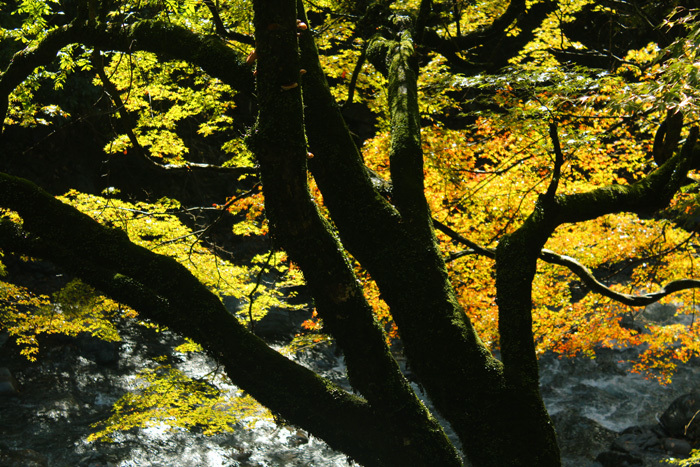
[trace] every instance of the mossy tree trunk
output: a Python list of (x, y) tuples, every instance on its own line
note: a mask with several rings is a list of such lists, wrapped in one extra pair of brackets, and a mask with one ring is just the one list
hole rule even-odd
[[(272, 234), (303, 272), (327, 331), (334, 337), (346, 357), (350, 382), (359, 394), (351, 394), (276, 353), (249, 332), (226, 311), (221, 302), (179, 264), (134, 245), (122, 233), (102, 227), (24, 180), (0, 174), (0, 206), (19, 212), (23, 226), (0, 221), (0, 244), (4, 250), (45, 258), (60, 264), (92, 285), (153, 319), (199, 342), (224, 365), (232, 380), (284, 419), (309, 431), (368, 466), (458, 466), (462, 461), (438, 423), (417, 398), (390, 353), (344, 250), (348, 250), (375, 279), (397, 325), (412, 369), (436, 407), (453, 427), (474, 466), (559, 466), (560, 460), (554, 430), (541, 398), (532, 328), (532, 283), (542, 248), (557, 226), (620, 211), (638, 212), (664, 206), (678, 189), (690, 166), (697, 130), (692, 131), (683, 150), (642, 181), (629, 186), (615, 186), (565, 197), (556, 193), (560, 157), (549, 189), (522, 227), (500, 241), (496, 254), (496, 265), (502, 362), (495, 358), (479, 338), (457, 299), (435, 239), (430, 213), (423, 192), (423, 167), (417, 85), (416, 38), (424, 37), (420, 19), (397, 15), (384, 36), (371, 39), (366, 56), (387, 78), (392, 131), (390, 155), (392, 204), (376, 190), (327, 85), (310, 29), (297, 28), (297, 19), (305, 20), (302, 2), (293, 0), (255, 0), (258, 118), (249, 141), (258, 161)], [(46, 62), (68, 43), (78, 42), (111, 50), (140, 49), (190, 61), (244, 92), (251, 90), (250, 69), (243, 66), (243, 58), (217, 39), (200, 37), (179, 27), (144, 20), (126, 28), (74, 23), (51, 32), (36, 49), (20, 55), (0, 78), (0, 96), (5, 97), (33, 68)], [(321, 191), (340, 239), (319, 213), (307, 188), (308, 167)], [(525, 9), (525, 2), (512, 2), (501, 22), (510, 24)]]

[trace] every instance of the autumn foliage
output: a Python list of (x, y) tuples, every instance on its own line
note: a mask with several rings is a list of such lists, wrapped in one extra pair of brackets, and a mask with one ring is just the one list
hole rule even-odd
[[(307, 4), (310, 24), (296, 22), (298, 42), (312, 36), (331, 95), (344, 115), (376, 191), (394, 210), (396, 169), (388, 156), (397, 150), (396, 98), (389, 90), (396, 79), (368, 46), (396, 37), (415, 46), (408, 62), (418, 70), (417, 107), (423, 168), (423, 191), (434, 229), (436, 245), (458, 304), (489, 353), (498, 356), (502, 350), (496, 284), (496, 247), (533, 219), (548, 199), (646, 183), (647, 177), (684, 149), (696, 161), (664, 210), (607, 213), (578, 223), (563, 223), (548, 237), (537, 262), (531, 293), (532, 336), (537, 356), (551, 351), (561, 357), (594, 356), (599, 348), (639, 348), (633, 371), (670, 384), (676, 366), (700, 355), (700, 331), (696, 322), (698, 277), (698, 150), (689, 143), (698, 120), (700, 78), (697, 12), (646, 1), (645, 9), (665, 12), (654, 37), (631, 40), (621, 56), (599, 56), (571, 33), (577, 22), (600, 14), (624, 17), (622, 7), (583, 0), (440, 2), (409, 2), (357, 2), (320, 1)], [(186, 205), (174, 196), (152, 195), (147, 188), (122, 193), (118, 187), (57, 193), (59, 199), (108, 228), (123, 231), (131, 243), (175, 260), (213, 294), (239, 303), (235, 316), (251, 332), (271, 308), (307, 309), (310, 317), (282, 352), (293, 353), (303, 347), (334, 340), (315, 303), (289, 305), (283, 289), (305, 285), (303, 262), (284, 246), (283, 215), (273, 214), (261, 179), (281, 164), (268, 162), (272, 152), (259, 135), (275, 134), (254, 118), (257, 110), (266, 111), (266, 57), (258, 56), (253, 13), (248, 2), (118, 2), (101, 13), (103, 21), (125, 21), (124, 31), (103, 30), (90, 19), (85, 27), (98, 27), (94, 36), (53, 23), (63, 14), (59, 3), (27, 0), (14, 5), (0, 4), (0, 37), (4, 39), (0, 90), (5, 90), (4, 130), (59, 128), (80, 109), (60, 97), (66, 86), (89, 82), (109, 120), (109, 137), (100, 139), (102, 154), (114, 163), (140, 163), (163, 174), (228, 174), (224, 190), (202, 183), (215, 194), (201, 205)], [(0, 327), (16, 339), (23, 354), (35, 360), (41, 334), (86, 332), (107, 340), (119, 340), (116, 322), (123, 319), (148, 321), (135, 311), (76, 279), (50, 296), (36, 295), (15, 283), (10, 275), (0, 281)], [(266, 416), (251, 399), (227, 401), (207, 384), (196, 382), (161, 362), (141, 374), (143, 386), (117, 403), (114, 414), (91, 439), (113, 437), (115, 432), (168, 419), (176, 426), (206, 425), (205, 434), (226, 429), (237, 417)], [(218, 47), (235, 58), (224, 72), (207, 57), (181, 57), (166, 45), (133, 41), (134, 51), (122, 44), (120, 33), (138, 34), (145, 23), (151, 29), (206, 40), (216, 32)], [(378, 276), (344, 250), (341, 255), (360, 287), (389, 346), (402, 342), (401, 331)], [(320, 175), (305, 172), (309, 195), (334, 240), (345, 241)], [(65, 31), (79, 38), (56, 50), (59, 59), (32, 65), (21, 80), (14, 79), (14, 70)], [(501, 49), (497, 58), (482, 56), (488, 45), (483, 39), (503, 20), (501, 43), (515, 43), (513, 53)], [(274, 87), (280, 102), (300, 91), (311, 78), (303, 68), (295, 79)], [(324, 153), (294, 146), (314, 142), (309, 131), (288, 143), (305, 155), (312, 167)], [(2, 224), (21, 230), (24, 222), (17, 210), (0, 204)], [(589, 52), (595, 66), (566, 58)], [(168, 190), (184, 189), (183, 179), (174, 179)], [(651, 303), (671, 310), (660, 318)], [(265, 34), (285, 28), (271, 22)], [(366, 11), (387, 19), (377, 23)], [(448, 44), (468, 44), (455, 52)], [(667, 294), (664, 286), (683, 284)]]

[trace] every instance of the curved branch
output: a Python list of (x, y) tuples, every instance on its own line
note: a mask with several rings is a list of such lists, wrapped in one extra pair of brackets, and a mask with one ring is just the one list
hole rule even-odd
[[(274, 351), (252, 334), (229, 313), (218, 298), (203, 285), (185, 268), (173, 259), (153, 253), (132, 243), (122, 231), (106, 228), (27, 181), (0, 173), (0, 205), (19, 213), (23, 221), (21, 230), (8, 221), (0, 222), (0, 243), (4, 249), (49, 260), (75, 274), (87, 283), (119, 301), (135, 308), (145, 317), (167, 326), (201, 344), (224, 365), (232, 380), (262, 403), (291, 422), (322, 436), (340, 449), (352, 453), (352, 443), (373, 443), (366, 433), (376, 428), (375, 436), (381, 438), (382, 434), (367, 403)], [(270, 375), (276, 375), (274, 384), (269, 383)], [(342, 418), (343, 424), (337, 424), (337, 418)]]
[(550, 263), (560, 265), (566, 267), (578, 276), (589, 288), (595, 292), (629, 306), (645, 306), (655, 302), (666, 296), (679, 291), (695, 288), (700, 288), (700, 280), (690, 279), (673, 280), (655, 292), (639, 295), (626, 294), (614, 291), (596, 279), (591, 271), (586, 267), (575, 259), (568, 256), (557, 254), (550, 250), (543, 249), (540, 254), (540, 259)]
[[(639, 295), (634, 295), (617, 292), (596, 279), (592, 271), (572, 257), (558, 254), (548, 249), (542, 249), (539, 255), (539, 259), (548, 263), (562, 266), (567, 268), (582, 280), (585, 285), (594, 292), (629, 306), (646, 306), (659, 300), (664, 297), (676, 292), (693, 288), (700, 288), (700, 280), (690, 279), (681, 279), (670, 282), (656, 292)], [(475, 254), (495, 259), (495, 250), (483, 247), (461, 235), (444, 224), (434, 219), (433, 223), (436, 229), (444, 233), (454, 240), (468, 247), (469, 249), (451, 254), (446, 261), (452, 261), (464, 256)]]
[(210, 75), (220, 79), (243, 93), (250, 93), (253, 89), (252, 74), (242, 55), (227, 46), (225, 42), (217, 38), (198, 35), (182, 27), (160, 21), (141, 21), (128, 26), (107, 26), (103, 24), (83, 24), (73, 23), (50, 31), (40, 43), (16, 53), (13, 57), (8, 67), (0, 76), (0, 119), (4, 122), (7, 111), (9, 94), (39, 66), (50, 64), (62, 48), (72, 43), (80, 43), (106, 50), (129, 52), (140, 50), (153, 52), (164, 58), (184, 60), (198, 66)]
[(204, 0), (204, 4), (208, 7), (212, 15), (213, 22), (214, 22), (217, 34), (221, 36), (232, 40), (250, 45), (254, 45), (255, 41), (254, 37), (229, 30), (225, 27), (219, 13), (216, 5), (213, 0)]
[[(547, 0), (532, 6), (526, 11), (526, 2), (522, 0), (513, 0), (503, 14), (487, 27), (464, 35), (457, 38), (442, 38), (433, 30), (425, 30), (423, 44), (439, 53), (459, 65), (471, 68), (474, 64), (478, 64), (478, 69), (483, 71), (485, 62), (490, 69), (499, 68), (505, 65), (509, 59), (516, 55), (524, 45), (534, 37), (534, 31), (542, 22), (557, 6), (557, 1)], [(520, 30), (520, 34), (510, 37), (505, 34), (514, 22)], [(457, 57), (457, 52), (468, 52), (475, 56), (467, 61)]]

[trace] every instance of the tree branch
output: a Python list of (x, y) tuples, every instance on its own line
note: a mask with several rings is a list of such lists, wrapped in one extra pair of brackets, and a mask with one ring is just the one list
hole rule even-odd
[(551, 221), (555, 225), (579, 222), (595, 218), (607, 214), (622, 212), (633, 212), (639, 214), (653, 212), (667, 205), (686, 179), (687, 172), (697, 164), (697, 156), (693, 150), (698, 139), (699, 127), (692, 127), (680, 152), (671, 158), (656, 170), (643, 179), (630, 185), (613, 185), (601, 188), (584, 193), (576, 193), (558, 197)]
[[(641, 295), (634, 295), (617, 292), (596, 279), (593, 273), (589, 269), (572, 257), (558, 254), (548, 249), (542, 249), (538, 258), (543, 261), (565, 267), (581, 279), (586, 286), (593, 292), (630, 306), (645, 306), (655, 302), (666, 296), (679, 291), (694, 288), (700, 288), (700, 280), (688, 279), (675, 280), (663, 286), (658, 291)], [(461, 235), (444, 224), (434, 219), (433, 223), (436, 229), (444, 233), (454, 240), (468, 247), (469, 250), (453, 253), (446, 261), (452, 261), (467, 255), (475, 254), (489, 258), (495, 259), (495, 250), (483, 247)]]
[(470, 248), (470, 254), (475, 253), (495, 260), (495, 250), (493, 249), (483, 247), (461, 235), (441, 222), (433, 218), (432, 221), (436, 229), (444, 233), (454, 240), (455, 240)]
[[(423, 44), (441, 54), (458, 65), (471, 69), (477, 63), (479, 70), (484, 71), (484, 63), (488, 64), (489, 69), (500, 68), (528, 42), (532, 39), (535, 30), (556, 6), (557, 2), (549, 0), (534, 5), (526, 12), (524, 0), (512, 0), (504, 13), (487, 27), (461, 36), (457, 38), (442, 38), (433, 30), (425, 29)], [(506, 36), (506, 32), (514, 22), (521, 29), (520, 33), (512, 37)], [(474, 56), (469, 61), (457, 57), (457, 52), (466, 52)]]
[(369, 43), (367, 54), (369, 59), (388, 79), (388, 94), (391, 118), (391, 144), (389, 156), (392, 182), (392, 201), (402, 215), (403, 220), (423, 238), (431, 238), (432, 230), (428, 205), (424, 193), (423, 157), (420, 134), (420, 115), (418, 105), (417, 76), (418, 68), (414, 52), (413, 40), (408, 30), (400, 31), (398, 41), (388, 41), (382, 38), (376, 38)]
[[(501, 239), (496, 250), (496, 282), (499, 311), (499, 332), (507, 385), (522, 394), (523, 404), (531, 406), (533, 418), (539, 411), (537, 405), (542, 403), (539, 395), (537, 361), (532, 329), (532, 282), (536, 273), (536, 264), (545, 243), (559, 225), (585, 221), (607, 214), (622, 212), (652, 212), (667, 205), (680, 187), (693, 163), (693, 149), (698, 137), (698, 128), (693, 126), (680, 153), (670, 159), (658, 169), (640, 181), (627, 186), (613, 185), (587, 192), (555, 196), (547, 202), (540, 199), (532, 213), (517, 230)], [(684, 282), (668, 285), (665, 291), (678, 290), (691, 284)], [(524, 426), (529, 422), (520, 420)]]
[(153, 52), (164, 58), (185, 60), (200, 67), (209, 74), (245, 93), (252, 92), (252, 75), (242, 55), (229, 47), (218, 38), (200, 36), (182, 27), (159, 21), (141, 21), (127, 26), (111, 26), (73, 23), (50, 31), (40, 43), (16, 53), (5, 71), (0, 76), (0, 119), (4, 122), (7, 112), (9, 94), (39, 66), (50, 64), (62, 48), (72, 43), (80, 43), (106, 50), (116, 50), (126, 52), (141, 50)]
[[(350, 382), (371, 404), (380, 423), (393, 427), (382, 440), (393, 447), (393, 464), (428, 463), (427, 458), (440, 465), (461, 465), (459, 457), (441, 428), (417, 398), (387, 348), (383, 334), (340, 245), (319, 213), (308, 191), (306, 166), (307, 154), (302, 101), (299, 83), (301, 65), (297, 48), (297, 32), (301, 37), (310, 35), (308, 29), (297, 31), (295, 0), (255, 0), (254, 5), (258, 57), (257, 69), (258, 119), (250, 144), (260, 164), (267, 216), (270, 222), (272, 234), (303, 272), (321, 318), (345, 354)], [(304, 76), (316, 73), (311, 67)]]
[(348, 95), (346, 101), (344, 105), (346, 107), (351, 104), (352, 104), (356, 87), (357, 80), (364, 64), (365, 63), (367, 47), (364, 46), (353, 70), (349, 85), (348, 86)]
[(217, 34), (221, 36), (232, 40), (250, 45), (254, 45), (255, 41), (254, 37), (229, 30), (225, 27), (217, 9), (216, 5), (213, 0), (204, 0), (204, 4), (208, 7), (212, 15), (212, 19), (215, 25)]
[(555, 159), (551, 182), (546, 192), (543, 196), (543, 201), (552, 203), (557, 191), (559, 182), (561, 175), (561, 169), (564, 162), (564, 157), (561, 149), (556, 122), (552, 122), (549, 126), (549, 133), (552, 140), (553, 148), (555, 155)]
[(657, 131), (654, 139), (652, 152), (654, 160), (659, 167), (672, 156), (679, 142), (683, 123), (683, 116), (682, 112), (675, 110), (669, 110), (666, 117), (659, 127)]
[[(374, 443), (366, 434), (376, 428), (374, 435), (381, 439), (383, 434), (367, 403), (274, 351), (247, 330), (226, 310), (221, 301), (174, 259), (158, 255), (132, 243), (122, 231), (106, 228), (27, 181), (0, 173), (0, 206), (16, 211), (23, 218), (21, 228), (6, 220), (0, 222), (0, 243), (4, 249), (52, 261), (113, 298), (138, 310), (142, 316), (169, 327), (201, 344), (223, 364), (232, 380), (260, 402), (292, 423), (323, 436), (331, 445), (354, 455), (352, 445), (361, 446)], [(269, 383), (270, 375), (276, 375), (274, 384)], [(337, 424), (337, 418), (342, 418), (343, 424)]]
[(686, 279), (674, 280), (663, 286), (658, 291), (641, 295), (634, 295), (621, 293), (614, 291), (596, 279), (591, 271), (582, 264), (571, 257), (557, 254), (550, 250), (543, 249), (539, 258), (547, 262), (563, 266), (569, 269), (575, 274), (593, 291), (626, 305), (638, 307), (648, 305), (657, 301), (666, 296), (679, 291), (695, 288), (700, 288), (700, 280), (690, 279)]
[(480, 339), (457, 301), (446, 270), (433, 236), (429, 241), (417, 237), (408, 229), (399, 213), (378, 191), (385, 191), (386, 183), (373, 182), (349, 133), (329, 88), (320, 64), (316, 47), (310, 35), (303, 33), (299, 39), (303, 67), (307, 72), (303, 78), (305, 121), (310, 148), (315, 157), (308, 162), (345, 247), (375, 279), (397, 325), (412, 369), (438, 409), (449, 420), (465, 446), (474, 446), (470, 453), (474, 462), (488, 464), (488, 453), (482, 447), (503, 434), (506, 428), (493, 420), (506, 420), (508, 409), (502, 405), (481, 403), (483, 397), (491, 399), (498, 398), (502, 387), (500, 364)]

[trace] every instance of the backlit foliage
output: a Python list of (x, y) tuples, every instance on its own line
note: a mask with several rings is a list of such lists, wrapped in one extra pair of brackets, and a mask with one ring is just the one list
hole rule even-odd
[[(424, 122), (435, 122), (422, 128), (427, 198), (435, 218), (479, 245), (494, 248), (502, 235), (516, 229), (533, 208), (536, 197), (547, 189), (553, 163), (552, 143), (548, 133), (548, 122), (556, 119), (565, 159), (559, 193), (577, 193), (612, 184), (630, 184), (655, 168), (651, 155), (652, 136), (667, 109), (696, 102), (691, 93), (698, 89), (689, 70), (696, 66), (687, 41), (672, 46), (674, 61), (656, 66), (656, 77), (665, 76), (660, 82), (649, 79), (641, 86), (652, 91), (642, 94), (638, 85), (629, 85), (621, 74), (555, 67), (551, 60), (514, 62), (515, 67), (503, 75), (470, 77), (429, 71), (441, 60), (430, 62), (422, 79), (423, 102), (421, 111)], [(551, 350), (564, 355), (595, 355), (595, 348), (643, 345), (644, 350), (634, 369), (668, 383), (677, 363), (699, 355), (694, 316), (697, 304), (693, 291), (665, 299), (678, 307), (673, 323), (659, 324), (647, 321), (642, 309), (624, 306), (583, 289), (575, 275), (565, 268), (540, 262), (533, 293), (536, 340), (539, 353)], [(653, 292), (669, 281), (696, 275), (697, 239), (677, 224), (657, 217), (642, 218), (626, 214), (607, 216), (580, 224), (560, 227), (545, 247), (577, 259), (617, 291), (634, 294)], [(498, 349), (498, 316), (495, 298), (493, 260), (471, 254), (449, 262), (448, 266), (462, 303), (484, 341)], [(363, 149), (366, 164), (388, 179), (389, 134), (385, 131), (366, 143)], [(470, 106), (453, 98), (462, 90), (471, 92), (474, 111), (463, 115), (475, 122), (463, 129), (451, 129), (434, 118), (451, 109), (464, 109)], [(683, 192), (674, 202), (670, 212), (687, 214), (689, 228), (697, 214), (697, 196)], [(651, 45), (629, 54), (640, 64), (656, 61), (659, 49)], [(438, 232), (447, 258), (468, 248)], [(538, 40), (550, 45), (554, 37), (544, 29)], [(586, 2), (570, 2), (569, 10), (572, 14)], [(675, 69), (675, 61), (685, 64), (683, 79)], [(497, 106), (497, 112), (483, 112), (484, 105)], [(369, 294), (378, 310), (383, 305)]]
[(247, 423), (264, 418), (272, 418), (270, 414), (251, 397), (243, 394), (227, 395), (206, 379), (192, 379), (179, 370), (169, 365), (160, 365), (152, 369), (146, 369), (139, 372), (136, 391), (125, 394), (114, 404), (111, 417), (92, 426), (99, 429), (87, 437), (88, 441), (117, 441), (122, 433), (137, 428), (165, 425), (173, 429), (196, 429), (206, 436), (233, 431), (235, 424), (239, 422)]
[(74, 337), (84, 332), (106, 341), (119, 341), (120, 337), (113, 323), (116, 319), (124, 317), (133, 318), (137, 316), (134, 311), (96, 293), (95, 290), (76, 279), (68, 283), (51, 297), (43, 295), (35, 295), (25, 288), (8, 282), (0, 281), (0, 330), (4, 330), (15, 339), (21, 354), (31, 361), (35, 361), (40, 350), (38, 338), (42, 335), (60, 334)]
[[(201, 239), (203, 232), (193, 232), (176, 217), (183, 212), (178, 202), (164, 198), (155, 203), (139, 202), (135, 203), (70, 191), (62, 199), (103, 224), (125, 231), (133, 243), (143, 246), (157, 253), (172, 257), (184, 265), (205, 285), (222, 297), (232, 297), (242, 303), (237, 312), (238, 318), (247, 323), (251, 317), (256, 321), (264, 317), (271, 306), (290, 306), (283, 303), (278, 288), (298, 284), (302, 276), (296, 271), (289, 271), (288, 265), (282, 261), (284, 254), (276, 253), (268, 264), (265, 254), (257, 255), (249, 265), (236, 265), (214, 254)], [(262, 269), (274, 270), (279, 279), (272, 287), (257, 283), (256, 278)], [(257, 228), (254, 220), (244, 220), (243, 224), (251, 222), (250, 227), (236, 227), (247, 232)]]
[[(216, 79), (211, 78), (183, 62), (162, 62), (152, 53), (136, 52), (130, 55), (116, 54), (105, 71), (120, 91), (126, 110), (139, 117), (133, 129), (140, 146), (147, 149), (151, 156), (166, 162), (184, 165), (190, 150), (180, 134), (197, 134), (206, 139), (220, 133), (235, 135), (233, 128), (233, 119), (229, 112), (235, 107), (232, 100), (234, 91)], [(243, 135), (239, 134), (232, 138), (219, 143), (223, 152), (237, 151), (227, 156), (237, 165), (251, 165), (250, 152), (242, 151), (240, 141)], [(106, 145), (105, 152), (114, 154), (124, 152), (133, 146), (125, 134), (121, 134)], [(96, 78), (94, 85), (101, 85), (100, 80)]]
[[(682, 110), (688, 121), (697, 121), (700, 83), (699, 30), (692, 14), (669, 19), (667, 26), (684, 26), (689, 35), (665, 48), (654, 42), (628, 52), (618, 70), (596, 70), (559, 63), (551, 51), (567, 47), (586, 50), (561, 32), (591, 0), (562, 0), (536, 31), (534, 39), (498, 74), (466, 75), (454, 71), (444, 56), (428, 53), (422, 56), (419, 85), (426, 196), (434, 218), (464, 237), (486, 248), (495, 248), (500, 238), (520, 226), (550, 182), (554, 158), (548, 124), (556, 122), (565, 160), (559, 193), (579, 193), (611, 184), (630, 184), (657, 167), (650, 155), (654, 133), (669, 110)], [(108, 227), (124, 230), (132, 242), (177, 260), (214, 292), (237, 303), (236, 315), (244, 324), (261, 319), (271, 307), (290, 307), (278, 289), (303, 284), (302, 274), (279, 252), (255, 254), (246, 264), (234, 264), (208, 243), (206, 229), (194, 232), (183, 220), (194, 211), (234, 214), (233, 235), (251, 238), (269, 236), (262, 192), (258, 186), (249, 193), (208, 207), (186, 208), (169, 199), (134, 202), (71, 191), (60, 198)], [(236, 90), (182, 61), (165, 61), (148, 52), (119, 53), (106, 51), (105, 70), (134, 122), (131, 129), (142, 149), (157, 162), (182, 166), (207, 159), (226, 166), (255, 166), (245, 142), (246, 127), (236, 120)], [(660, 323), (642, 309), (625, 306), (587, 290), (570, 270), (540, 261), (533, 289), (535, 339), (538, 352), (593, 356), (599, 347), (639, 346), (643, 351), (633, 369), (668, 383), (676, 365), (700, 354), (695, 291), (680, 293), (663, 300), (677, 307), (674, 315)], [(700, 212), (696, 185), (689, 184), (663, 214), (643, 217), (621, 213), (558, 229), (545, 247), (576, 259), (616, 291), (637, 294), (652, 292), (671, 280), (697, 276), (697, 229)], [(209, 382), (194, 380), (172, 366), (160, 365), (142, 371), (139, 386), (116, 403), (113, 416), (99, 427), (92, 440), (118, 438), (117, 432), (157, 424), (180, 428), (200, 427), (205, 434), (230, 430), (237, 421), (262, 414), (250, 398), (228, 398)], [(0, 282), (0, 324), (15, 338), (28, 358), (36, 359), (40, 334), (88, 332), (105, 340), (118, 340), (114, 320), (135, 314), (75, 280), (51, 297), (37, 296), (11, 282)], [(332, 93), (341, 106), (348, 100), (352, 76), (367, 43), (358, 30), (352, 2), (321, 0), (309, 4), (319, 24), (310, 22)], [(458, 298), (483, 341), (496, 351), (499, 345), (494, 261), (475, 254), (453, 237), (437, 233)], [(10, 96), (6, 125), (37, 126), (69, 120), (72, 115), (45, 99), (46, 89), (61, 89), (73, 74), (86, 74), (95, 86), (102, 86), (86, 47), (67, 46), (52, 67), (39, 67)], [(361, 65), (352, 101), (366, 106), (376, 118), (377, 133), (361, 147), (365, 163), (385, 179), (390, 179), (386, 81), (369, 63)], [(216, 30), (204, 1), (121, 0), (102, 18), (124, 24), (134, 19), (156, 18), (206, 35)], [(0, 26), (0, 39), (13, 50), (37, 44), (49, 31), (64, 23), (63, 3), (51, 0), (21, 0)], [(453, 9), (440, 12), (434, 26), (439, 36), (452, 38), (484, 28), (509, 6), (506, 0), (451, 1)], [(401, 338), (373, 279), (358, 268), (358, 276), (389, 341)], [(252, 33), (250, 1), (217, 2), (222, 20), (240, 34)], [(314, 315), (286, 352), (327, 341), (322, 322)], [(116, 158), (137, 148), (118, 124), (104, 151)], [(245, 58), (254, 47), (231, 40), (227, 44)], [(420, 0), (390, 2), (395, 10), (419, 8)], [(195, 343), (187, 342), (178, 351), (198, 351)], [(323, 202), (311, 179), (312, 193), (319, 204)], [(22, 223), (8, 212), (2, 217)], [(469, 64), (468, 53), (459, 54)]]

